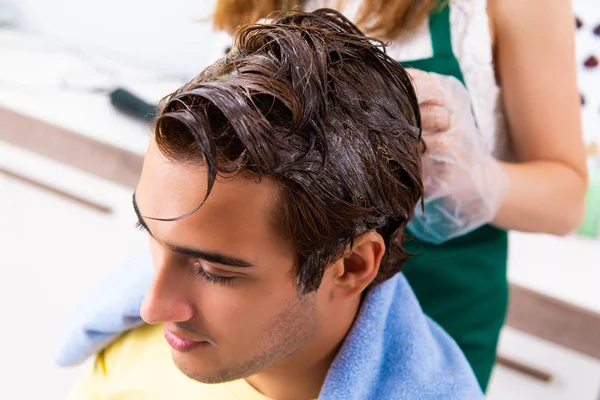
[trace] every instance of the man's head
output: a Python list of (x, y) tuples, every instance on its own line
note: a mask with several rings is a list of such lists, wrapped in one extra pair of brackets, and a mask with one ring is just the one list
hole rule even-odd
[(153, 282), (142, 307), (142, 316), (148, 323), (164, 323), (176, 365), (191, 378), (205, 382), (218, 382), (245, 377), (289, 363), (309, 365), (330, 356), (349, 329), (365, 289), (398, 273), (407, 255), (401, 247), (402, 232), (422, 194), (418, 103), (408, 76), (401, 66), (385, 55), (381, 43), (366, 38), (345, 17), (326, 9), (312, 13), (292, 12), (276, 18), (270, 25), (245, 26), (237, 32), (231, 52), (163, 101), (134, 201), (142, 225), (149, 231), (155, 271)]

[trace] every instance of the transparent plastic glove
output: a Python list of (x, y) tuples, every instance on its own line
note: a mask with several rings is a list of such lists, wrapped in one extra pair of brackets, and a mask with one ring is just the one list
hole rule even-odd
[(410, 69), (409, 71), (415, 85), (422, 117), (422, 135), (427, 147), (422, 157), (425, 213), (418, 206), (414, 218), (408, 225), (409, 231), (422, 241), (435, 244), (439, 244), (468, 233), (492, 221), (501, 205), (509, 186), (509, 179), (506, 171), (484, 146), (483, 138), (478, 131), (472, 112), (469, 93), (457, 78)]

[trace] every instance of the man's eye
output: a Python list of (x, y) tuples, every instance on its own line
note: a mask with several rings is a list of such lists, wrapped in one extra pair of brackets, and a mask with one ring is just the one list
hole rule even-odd
[(196, 263), (196, 273), (208, 282), (218, 284), (224, 286), (231, 286), (236, 278), (234, 277), (225, 277), (217, 275), (212, 274), (207, 271), (199, 264), (201, 263)]

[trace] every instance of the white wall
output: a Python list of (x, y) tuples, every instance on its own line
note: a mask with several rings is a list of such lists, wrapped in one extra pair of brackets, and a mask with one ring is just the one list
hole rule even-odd
[(81, 49), (86, 49), (147, 70), (190, 77), (196, 74), (206, 65), (220, 55), (228, 40), (225, 34), (215, 35), (209, 22), (201, 22), (197, 20), (209, 17), (215, 0), (12, 0), (20, 10), (22, 27), (27, 30), (56, 39), (60, 42)]
[(582, 117), (585, 136), (588, 142), (594, 141), (600, 145), (600, 67), (592, 68), (586, 68), (583, 64), (588, 57), (593, 56), (600, 59), (600, 36), (593, 33), (593, 30), (600, 25), (600, 1), (596, 0), (574, 0), (573, 3), (574, 12), (579, 18), (583, 25), (576, 33), (576, 53), (577, 59), (579, 88), (581, 93), (585, 98), (585, 104), (582, 108)]

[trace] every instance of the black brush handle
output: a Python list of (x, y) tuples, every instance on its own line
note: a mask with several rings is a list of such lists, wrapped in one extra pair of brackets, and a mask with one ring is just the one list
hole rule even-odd
[(148, 103), (126, 89), (118, 88), (110, 92), (109, 97), (110, 95), (111, 104), (120, 111), (128, 115), (142, 120), (148, 122), (152, 121), (156, 115), (156, 106)]

